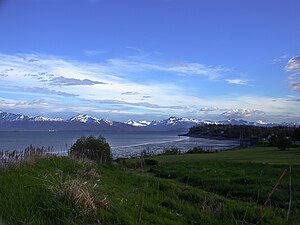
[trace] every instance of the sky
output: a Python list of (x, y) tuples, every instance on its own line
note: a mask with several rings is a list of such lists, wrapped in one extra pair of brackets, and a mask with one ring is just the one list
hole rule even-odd
[(87, 114), (100, 118), (122, 121), (131, 120), (159, 120), (172, 116), (214, 120), (235, 119), (244, 119), (250, 121), (261, 120), (271, 122), (300, 122), (300, 0), (294, 0), (151, 0), (0, 0), (0, 110), (32, 116), (42, 116), (68, 118), (77, 114)]

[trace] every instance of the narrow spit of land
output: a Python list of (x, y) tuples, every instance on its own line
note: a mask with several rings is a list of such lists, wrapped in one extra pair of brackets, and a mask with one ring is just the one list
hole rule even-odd
[[(249, 149), (211, 153), (159, 156), (140, 159), (119, 160), (111, 165), (97, 165), (89, 161), (80, 161), (64, 157), (53, 157), (16, 165), (12, 165), (0, 171), (0, 219), (7, 224), (142, 224), (272, 224), (299, 224), (300, 218), (300, 149), (293, 149), (286, 151), (280, 151), (276, 148), (253, 148)], [(264, 202), (283, 171), (293, 171), (284, 178), (261, 217), (259, 215), (261, 206)]]

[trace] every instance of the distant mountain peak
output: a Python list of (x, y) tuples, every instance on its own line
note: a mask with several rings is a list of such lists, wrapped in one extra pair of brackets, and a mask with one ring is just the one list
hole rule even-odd
[(50, 121), (48, 122), (55, 121), (65, 121), (64, 119), (60, 118), (52, 118), (40, 116), (35, 116), (37, 117), (30, 117), (31, 119), (31, 121)]
[(97, 122), (99, 119), (96, 118), (88, 115), (86, 114), (79, 114), (75, 116), (70, 118), (69, 121), (74, 122), (80, 122), (84, 123)]
[(0, 113), (0, 121), (5, 122), (21, 121), (25, 120), (29, 120), (31, 119), (30, 117), (19, 114), (15, 114), (2, 111)]
[(111, 121), (107, 119), (101, 119), (85, 114), (79, 114), (70, 118), (71, 119), (66, 120), (59, 118), (50, 118), (42, 116), (38, 116), (32, 117), (20, 114), (11, 113), (0, 110), (0, 130), (26, 130), (30, 129), (41, 130), (45, 130), (49, 129), (54, 130), (121, 130), (131, 131), (133, 130), (154, 131), (186, 130), (193, 126), (209, 124), (225, 124), (238, 125), (261, 126), (265, 126), (269, 127), (282, 125), (285, 126), (300, 126), (296, 123), (289, 123), (285, 122), (281, 123), (270, 123), (259, 120), (255, 122), (251, 122), (241, 119), (229, 119), (222, 121), (201, 120), (182, 117), (171, 116), (167, 119), (150, 121), (142, 120), (138, 121), (130, 120), (126, 122), (121, 122)]
[(86, 114), (79, 114), (76, 116), (72, 117), (67, 121), (73, 122), (88, 123), (107, 124), (111, 126), (113, 125), (113, 122), (109, 120), (100, 119)]
[(124, 123), (130, 125), (137, 127), (142, 127), (147, 126), (152, 122), (144, 121), (146, 120), (140, 121), (129, 120)]

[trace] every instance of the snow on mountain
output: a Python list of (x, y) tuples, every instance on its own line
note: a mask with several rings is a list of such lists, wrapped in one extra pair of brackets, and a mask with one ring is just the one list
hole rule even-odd
[(241, 125), (258, 126), (270, 127), (282, 125), (289, 126), (297, 125), (294, 123), (295, 124), (280, 123), (282, 124), (270, 122), (265, 122), (261, 120), (255, 121), (257, 122), (251, 122), (247, 121), (240, 119), (242, 120), (231, 119), (229, 119), (225, 121), (219, 121), (220, 124), (226, 124), (237, 125)]
[(164, 125), (169, 126), (175, 126), (181, 124), (196, 124), (200, 123), (200, 121), (195, 119), (182, 118), (178, 118), (173, 116), (167, 119), (158, 121), (154, 120), (148, 125), (153, 126), (160, 126)]
[(150, 122), (148, 121), (137, 121), (129, 120), (124, 123), (137, 127), (139, 127), (152, 130), (157, 130), (161, 129), (164, 130), (164, 128), (171, 129), (185, 128), (189, 128), (196, 125), (207, 124), (219, 124), (219, 122), (205, 120), (201, 120), (186, 118), (179, 118), (172, 116), (167, 119), (161, 120), (154, 120)]
[(179, 118), (172, 116), (167, 119), (156, 121), (158, 120), (155, 120), (151, 121), (148, 125), (143, 127), (143, 129), (154, 131), (159, 131), (178, 130), (186, 130), (193, 126), (202, 124), (200, 120), (185, 118)]
[(255, 122), (256, 124), (260, 125), (264, 125), (268, 124), (268, 123), (261, 120), (259, 120)]
[(29, 121), (31, 118), (30, 117), (19, 114), (15, 114), (2, 111), (0, 111), (0, 122), (5, 122), (22, 121)]
[(202, 120), (198, 123), (201, 124), (205, 124), (218, 125), (222, 123), (219, 122), (207, 120)]
[(109, 126), (113, 125), (113, 122), (109, 120), (105, 120), (93, 117), (85, 114), (86, 115), (78, 115), (73, 117), (68, 120), (69, 122), (73, 122), (88, 123), (104, 124), (111, 125)]
[(53, 120), (53, 122), (56, 121), (56, 122), (59, 121), (65, 121), (64, 119), (60, 118), (51, 118), (39, 116), (35, 116), (37, 117), (32, 117), (31, 116), (30, 121), (41, 121), (39, 122), (44, 121), (52, 122)]
[(260, 126), (269, 127), (282, 125), (283, 126), (300, 126), (296, 123), (270, 123), (259, 120), (255, 122), (250, 122), (243, 120), (230, 119), (222, 121), (201, 120), (185, 118), (178, 118), (173, 116), (163, 120), (154, 120), (150, 122), (145, 120), (139, 121), (129, 120), (125, 123), (121, 122), (106, 120), (93, 117), (85, 114), (74, 116), (67, 120), (59, 118), (51, 118), (40, 116), (33, 117), (5, 112), (0, 110), (0, 121), (1, 125), (0, 129), (8, 129), (8, 128), (16, 130), (33, 129), (42, 129), (69, 130), (82, 130), (86, 129), (97, 130), (120, 130), (133, 131), (137, 129), (147, 131), (159, 131), (182, 130), (186, 130), (193, 126), (199, 125), (214, 124), (248, 125), (253, 126)]
[(64, 121), (63, 119), (59, 118), (51, 118), (39, 116), (33, 117), (23, 115), (19, 114), (15, 114), (2, 111), (0, 111), (0, 122), (8, 122), (25, 121), (50, 121), (48, 122), (55, 121)]
[(152, 122), (144, 121), (146, 120), (142, 121), (137, 121), (129, 120), (126, 122), (124, 123), (130, 125), (137, 127), (142, 127), (147, 126)]

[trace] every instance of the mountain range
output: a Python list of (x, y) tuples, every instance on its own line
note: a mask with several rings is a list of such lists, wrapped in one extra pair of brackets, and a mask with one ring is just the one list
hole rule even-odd
[(129, 120), (126, 122), (122, 122), (106, 120), (97, 118), (87, 115), (78, 115), (66, 120), (59, 118), (51, 118), (39, 116), (33, 117), (20, 114), (16, 114), (0, 111), (0, 130), (85, 130), (116, 131), (169, 131), (173, 130), (182, 131), (187, 131), (191, 127), (196, 125), (213, 124), (223, 124), (242, 125), (265, 126), (276, 126), (280, 125), (291, 126), (299, 125), (294, 123), (284, 123), (280, 124), (276, 123), (267, 123), (262, 121), (250, 122), (243, 120), (232, 119), (221, 121), (199, 120), (195, 119), (171, 117), (167, 119), (156, 121), (157, 120), (149, 121), (144, 121), (146, 120), (138, 121)]

